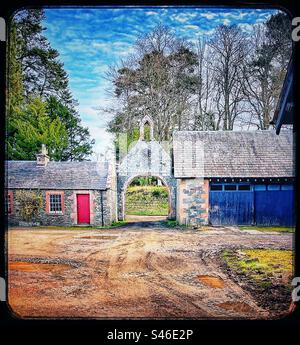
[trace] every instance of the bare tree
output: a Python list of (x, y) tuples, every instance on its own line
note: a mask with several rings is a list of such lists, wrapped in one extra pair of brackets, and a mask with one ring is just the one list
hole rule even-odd
[(194, 69), (197, 64), (196, 54), (190, 49), (188, 44), (181, 40), (178, 40), (174, 34), (166, 27), (159, 25), (154, 31), (138, 39), (136, 46), (136, 55), (129, 61), (123, 61), (121, 68), (111, 70), (108, 76), (111, 80), (114, 86), (114, 94), (118, 101), (121, 105), (121, 109), (110, 124), (110, 130), (115, 131), (122, 129), (127, 131), (132, 129), (137, 124), (137, 120), (147, 114), (151, 115), (154, 120), (155, 126), (155, 133), (158, 140), (169, 140), (174, 129), (186, 129), (190, 124), (192, 96), (195, 94), (196, 90), (197, 79), (194, 73)]
[(274, 76), (274, 69), (272, 63), (275, 52), (268, 44), (268, 40), (266, 36), (266, 30), (264, 24), (258, 24), (254, 29), (251, 42), (251, 50), (247, 58), (247, 68), (244, 69), (244, 86), (243, 90), (248, 104), (248, 109), (250, 114), (249, 125), (255, 125), (260, 129), (268, 129), (271, 116), (274, 110), (275, 102), (275, 90), (276, 88)]
[(239, 115), (243, 114), (245, 109), (243, 104), (244, 96), (242, 92), (243, 86), (243, 67), (247, 50), (246, 43), (246, 37), (236, 25), (230, 26), (221, 25), (216, 30), (214, 37), (208, 42), (213, 51), (213, 60), (211, 61), (210, 68), (214, 73), (214, 86), (215, 90), (213, 98), (216, 107), (217, 113), (216, 129), (232, 130), (235, 122)]
[[(256, 125), (260, 129), (268, 129), (271, 118), (274, 112), (277, 101), (280, 94), (286, 71), (287, 66), (291, 52), (291, 42), (288, 36), (289, 26), (289, 22), (284, 14), (277, 14), (269, 19), (266, 23), (255, 25), (251, 39), (251, 50), (247, 58), (247, 64), (244, 70), (244, 93), (248, 102), (247, 106), (250, 114), (249, 125)], [(280, 31), (282, 36), (280, 41)]]
[(214, 71), (210, 67), (210, 62), (212, 58), (212, 50), (207, 43), (206, 39), (198, 39), (196, 47), (197, 53), (197, 59), (198, 61), (197, 65), (196, 74), (198, 79), (197, 88), (197, 98), (195, 103), (194, 122), (194, 130), (215, 130), (217, 126), (215, 116), (214, 105), (212, 102), (213, 89), (214, 77)]

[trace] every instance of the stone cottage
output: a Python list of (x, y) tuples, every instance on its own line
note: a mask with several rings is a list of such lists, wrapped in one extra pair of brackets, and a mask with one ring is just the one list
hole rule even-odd
[[(10, 224), (20, 224), (20, 212), (16, 194), (16, 190), (36, 190), (42, 193), (44, 204), (37, 221), (45, 225), (75, 225), (88, 224), (98, 226), (108, 225), (117, 220), (125, 220), (125, 197), (127, 188), (136, 176), (155, 176), (166, 186), (169, 194), (169, 218), (186, 225), (201, 224), (223, 225), (227, 224), (294, 225), (294, 183), (293, 132), (284, 129), (278, 137), (274, 131), (220, 131), (208, 132), (186, 131), (174, 131), (172, 143), (160, 143), (155, 140), (153, 133), (154, 124), (150, 116), (145, 116), (140, 123), (140, 138), (123, 154), (117, 166), (112, 158), (109, 162), (50, 162), (45, 147), (37, 157), (37, 161), (7, 161), (7, 182), (6, 207)], [(150, 136), (146, 140), (144, 129), (146, 125), (150, 127)]]
[(22, 224), (19, 205), (16, 192), (20, 190), (28, 190), (37, 192), (42, 195), (43, 202), (43, 206), (39, 214), (34, 221), (42, 225), (57, 225), (61, 226), (82, 225), (87, 225), (102, 226), (110, 224), (117, 219), (115, 190), (116, 179), (114, 163), (85, 161), (81, 162), (54, 162), (49, 160), (45, 146), (43, 146), (41, 153), (37, 155), (37, 161), (8, 161), (6, 166), (7, 172), (7, 182), (6, 209), (10, 226)]

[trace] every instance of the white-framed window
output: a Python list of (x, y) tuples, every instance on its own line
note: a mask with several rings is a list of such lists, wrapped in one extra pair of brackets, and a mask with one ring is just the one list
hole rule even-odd
[(64, 192), (60, 191), (50, 191), (46, 192), (46, 212), (49, 214), (63, 214), (64, 210)]

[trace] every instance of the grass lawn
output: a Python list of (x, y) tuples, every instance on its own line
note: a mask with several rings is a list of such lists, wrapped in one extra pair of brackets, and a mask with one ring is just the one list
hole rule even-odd
[(293, 227), (283, 227), (265, 226), (239, 226), (240, 230), (255, 230), (265, 232), (284, 232), (293, 233), (295, 232), (295, 228)]
[(293, 255), (292, 251), (288, 250), (258, 249), (251, 249), (247, 250), (238, 250), (240, 251), (225, 250), (221, 255), (230, 269), (239, 274), (244, 275), (262, 287), (267, 287), (272, 285), (274, 280), (280, 279), (284, 283), (289, 284), (289, 278), (292, 274), (293, 268)]

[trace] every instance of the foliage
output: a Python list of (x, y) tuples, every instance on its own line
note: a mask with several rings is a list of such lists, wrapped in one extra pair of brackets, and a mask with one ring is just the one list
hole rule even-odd
[[(48, 147), (51, 159), (56, 160), (82, 160), (91, 154), (94, 141), (90, 139), (90, 135), (88, 129), (82, 126), (80, 118), (75, 108), (77, 103), (72, 97), (69, 87), (68, 76), (59, 60), (59, 52), (53, 49), (43, 33), (42, 21), (45, 13), (40, 9), (26, 9), (18, 12), (11, 22), (8, 51), (9, 67), (8, 82), (7, 143), (9, 159), (35, 159), (35, 154), (39, 152), (41, 139)], [(43, 120), (41, 124), (35, 127), (38, 112), (38, 118)]]
[(128, 188), (126, 192), (126, 213), (132, 215), (167, 215), (169, 206), (168, 199), (168, 192), (167, 187), (161, 186), (133, 186)]
[(159, 179), (153, 176), (140, 176), (138, 177), (137, 177), (132, 180), (130, 185), (133, 186), (154, 186), (158, 184)]
[(179, 38), (167, 27), (160, 24), (136, 42), (135, 51), (126, 61), (122, 60), (119, 66), (112, 67), (108, 75), (113, 89), (113, 94), (118, 105), (115, 109), (107, 110), (114, 116), (109, 125), (109, 131), (115, 134), (129, 132), (131, 136), (139, 121), (147, 113), (154, 119), (154, 134), (158, 141), (169, 140), (173, 130), (231, 130), (237, 126), (243, 129), (268, 129), (282, 86), (288, 62), (291, 54), (290, 21), (286, 14), (279, 12), (265, 22), (253, 25), (253, 31), (245, 33), (239, 25), (219, 25), (210, 39), (201, 38), (194, 46)]
[(188, 107), (191, 97), (196, 91), (197, 79), (193, 74), (196, 63), (196, 55), (189, 48), (187, 43), (176, 38), (169, 28), (159, 24), (153, 31), (138, 40), (136, 46), (137, 53), (135, 59), (125, 62), (120, 68), (112, 69), (109, 76), (114, 86), (114, 94), (117, 99), (124, 104), (122, 110), (117, 112), (116, 115), (109, 125), (109, 130), (114, 133), (127, 131), (131, 132), (140, 118), (146, 114), (151, 114), (154, 121), (156, 137), (159, 141), (164, 140), (169, 140), (172, 132), (174, 128), (182, 129)]
[(58, 117), (51, 119), (47, 114), (45, 104), (40, 98), (33, 98), (28, 101), (28, 103), (14, 111), (14, 113), (10, 115), (9, 124), (9, 134), (7, 140), (7, 153), (9, 159), (28, 160), (36, 160), (35, 154), (40, 151), (41, 146), (43, 143), (47, 146), (50, 158), (53, 160), (60, 160), (62, 153), (68, 146), (68, 141), (67, 132), (65, 127)]
[(20, 213), (23, 220), (29, 222), (29, 221), (33, 221), (34, 219), (39, 213), (43, 205), (43, 200), (42, 195), (38, 192), (28, 191), (22, 190), (18, 190), (16, 193), (16, 198), (20, 206)]
[(48, 116), (52, 119), (58, 118), (65, 127), (67, 134), (67, 141), (68, 143), (65, 149), (62, 151), (60, 159), (63, 160), (83, 160), (92, 153), (92, 146), (95, 141), (89, 139), (89, 130), (81, 125), (81, 120), (77, 112), (72, 108), (66, 106), (54, 96), (50, 96), (46, 102), (46, 109)]
[(180, 227), (183, 227), (178, 223), (178, 221), (174, 220), (169, 220), (169, 218), (166, 222), (166, 226), (172, 228), (177, 227), (181, 226)]
[(16, 58), (20, 54), (19, 49), (20, 43), (18, 37), (15, 23), (12, 23), (11, 27), (9, 44), (8, 53), (8, 62), (9, 60), (8, 69), (8, 88), (10, 91), (10, 96), (8, 99), (7, 110), (9, 116), (23, 101), (23, 94), (24, 90), (23, 86), (22, 67), (20, 61)]

